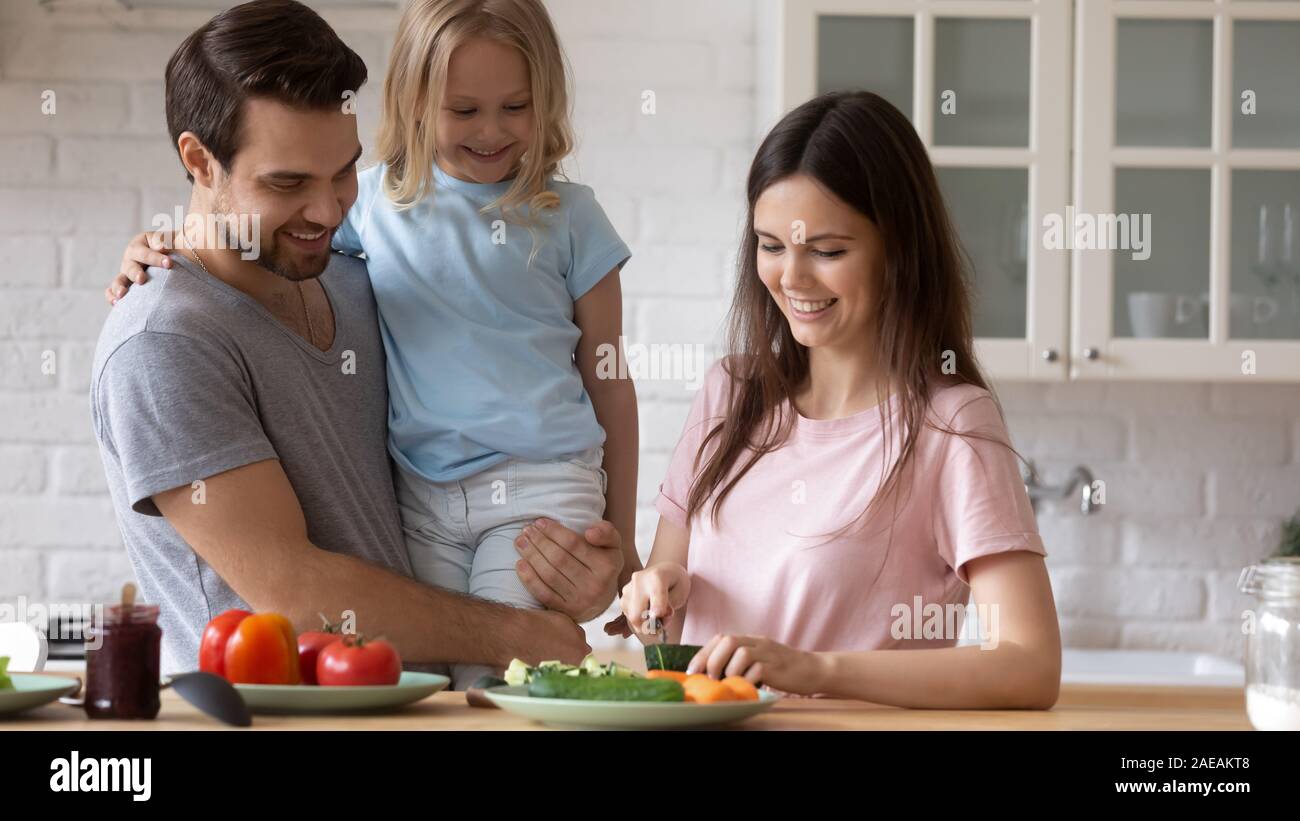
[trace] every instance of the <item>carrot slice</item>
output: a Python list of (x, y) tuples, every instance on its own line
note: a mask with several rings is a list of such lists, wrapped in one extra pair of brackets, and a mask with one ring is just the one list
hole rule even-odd
[(686, 674), (682, 672), (656, 669), (648, 671), (646, 675), (646, 679), (668, 679), (676, 681), (683, 684), (687, 678)]
[(683, 684), (687, 699), (696, 703), (712, 703), (739, 700), (737, 694), (729, 687), (704, 675), (702, 679), (688, 680)]
[(748, 680), (743, 677), (737, 676), (728, 676), (721, 681), (723, 685), (729, 688), (735, 693), (739, 700), (745, 700), (754, 701), (759, 700), (759, 695), (757, 690)]

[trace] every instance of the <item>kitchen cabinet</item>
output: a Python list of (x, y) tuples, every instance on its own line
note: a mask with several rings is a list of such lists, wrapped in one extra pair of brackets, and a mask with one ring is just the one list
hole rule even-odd
[(908, 115), (928, 150), (973, 269), (975, 330), (980, 358), (993, 377), (1006, 380), (1113, 380), (1300, 381), (1300, 0), (781, 0), (760, 21), (760, 54), (775, 55), (769, 79), (759, 78), (774, 115), (828, 90), (867, 88), (883, 95)]

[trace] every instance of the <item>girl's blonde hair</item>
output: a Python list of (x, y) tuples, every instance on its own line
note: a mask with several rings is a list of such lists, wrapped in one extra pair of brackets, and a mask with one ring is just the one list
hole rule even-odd
[(525, 204), (533, 212), (558, 205), (560, 196), (546, 188), (547, 179), (558, 173), (560, 162), (573, 150), (567, 64), (549, 16), (540, 0), (409, 0), (400, 22), (384, 85), (384, 102), (378, 138), (378, 157), (387, 167), (382, 183), (383, 191), (399, 210), (411, 207), (432, 191), (437, 115), (443, 103), (450, 58), (456, 48), (474, 38), (482, 37), (516, 47), (527, 60), (534, 114), (532, 141), (508, 190), (481, 211), (499, 208), (507, 219)]

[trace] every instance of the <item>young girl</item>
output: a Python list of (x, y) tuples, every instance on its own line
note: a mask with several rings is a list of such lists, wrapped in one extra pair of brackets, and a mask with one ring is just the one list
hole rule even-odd
[[(929, 708), (1048, 708), (1057, 700), (1060, 672), (1059, 629), (1040, 539), (1001, 414), (973, 356), (969, 298), (955, 234), (924, 148), (905, 116), (879, 96), (866, 92), (823, 95), (790, 111), (762, 142), (748, 177), (748, 218), (730, 324), (731, 355), (713, 367), (696, 397), (656, 504), (661, 516), (650, 561), (623, 590), (622, 618), (645, 641), (655, 618), (664, 622), (670, 640), (702, 645), (689, 670), (715, 676), (738, 675), (783, 691)], [(972, 591), (980, 613), (982, 645), (957, 647), (951, 618)]]
[[(527, 570), (519, 551), (535, 538), (530, 523), (544, 516), (580, 532), (605, 518), (621, 533), (625, 567), (620, 584), (640, 565), (633, 540), (638, 441), (635, 392), (631, 381), (597, 379), (599, 359), (618, 349), (621, 326), (620, 268), (630, 255), (588, 187), (552, 179), (572, 147), (565, 61), (550, 19), (540, 0), (411, 0), (401, 19), (386, 78), (378, 150), (381, 163), (358, 174), (359, 197), (332, 240), (336, 250), (365, 254), (380, 317), (390, 387), (389, 448), (397, 467), (395, 482), (412, 565), (421, 581), (520, 607), (540, 607), (518, 575)], [(141, 234), (127, 251), (128, 263), (162, 264)], [(452, 670), (455, 687), (465, 689), (488, 668), (457, 664)], [(129, 285), (120, 276), (111, 290)]]

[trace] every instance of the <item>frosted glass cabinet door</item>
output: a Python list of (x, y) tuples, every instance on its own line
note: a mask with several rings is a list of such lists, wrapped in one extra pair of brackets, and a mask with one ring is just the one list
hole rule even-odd
[[(1103, 247), (1112, 248), (1114, 278), (1113, 335), (1117, 337), (1162, 338), (1208, 338), (1210, 209), (1210, 173), (1208, 169), (1155, 169), (1118, 168), (1114, 176), (1115, 215), (1114, 232)], [(1097, 234), (1112, 231), (1110, 222), (1097, 219)]]
[(1028, 171), (1023, 168), (970, 168), (940, 167), (935, 170), (962, 243), (974, 266), (974, 336), (982, 338), (1025, 338), (1027, 322), (1027, 257), (1029, 237), (1027, 214)]
[(1231, 237), (1229, 337), (1235, 339), (1300, 339), (1300, 170), (1237, 170), (1232, 171)]
[(845, 90), (869, 90), (885, 98), (909, 118), (913, 119), (913, 17), (885, 17), (821, 15), (817, 21), (817, 93)]
[(1070, 201), (1071, 3), (1066, 0), (762, 0), (757, 6), (780, 9), (759, 33), (776, 41), (784, 60), (772, 80), (780, 110), (787, 111), (821, 93), (869, 89), (893, 104), (911, 121), (933, 164), (954, 228), (970, 262), (973, 330), (981, 363), (996, 378), (1060, 381), (1069, 374), (1069, 256), (1037, 244), (1035, 228), (1046, 212), (1063, 210)]
[(1233, 113), (1233, 146), (1237, 148), (1269, 148), (1300, 149), (1300, 21), (1258, 21), (1236, 20), (1233, 32), (1233, 98), (1227, 102)]
[(1025, 19), (938, 18), (935, 22), (933, 121), (935, 146), (1027, 146), (1029, 142), (1031, 59), (1031, 23)]
[(1169, 20), (1121, 19), (1116, 22), (1115, 109), (1115, 146), (1210, 146), (1213, 78), (1212, 22), (1207, 20)]

